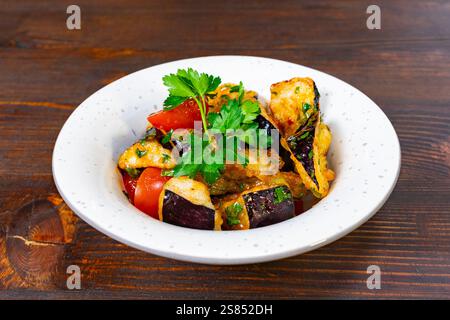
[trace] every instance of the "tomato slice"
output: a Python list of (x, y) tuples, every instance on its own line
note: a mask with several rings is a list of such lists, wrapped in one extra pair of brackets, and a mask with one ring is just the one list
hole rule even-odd
[(134, 198), (134, 205), (140, 210), (154, 218), (159, 219), (158, 211), (159, 205), (159, 197), (163, 188), (163, 185), (171, 178), (169, 177), (161, 176), (161, 169), (157, 168), (150, 168), (145, 169), (141, 174), (137, 181), (137, 183)]
[[(202, 120), (200, 112), (196, 102), (192, 99), (188, 99), (180, 105), (172, 110), (162, 111), (156, 113), (151, 115), (147, 118), (150, 123), (155, 127), (161, 130), (168, 131), (172, 129), (174, 130), (182, 128), (189, 129), (194, 128), (194, 121), (200, 121)], [(208, 112), (209, 105), (206, 105), (206, 112)]]
[(127, 172), (123, 171), (122, 170), (122, 175), (123, 183), (125, 190), (131, 203), (134, 203), (135, 189), (136, 189), (137, 181), (139, 179), (131, 177)]

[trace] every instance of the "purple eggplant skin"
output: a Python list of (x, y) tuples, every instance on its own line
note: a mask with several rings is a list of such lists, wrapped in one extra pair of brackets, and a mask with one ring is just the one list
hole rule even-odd
[(175, 225), (185, 227), (196, 229), (210, 230), (214, 230), (215, 222), (215, 210), (201, 205), (197, 205), (169, 190), (165, 190), (164, 198), (163, 201), (162, 216), (164, 222)]
[[(250, 229), (271, 225), (291, 218), (295, 216), (295, 207), (291, 192), (286, 186), (281, 186), (273, 188), (257, 191), (245, 194), (243, 196), (247, 211), (250, 223)], [(275, 189), (281, 188), (282, 192), (288, 196), (281, 201), (277, 200)]]
[[(272, 131), (270, 130), (276, 130), (278, 131), (279, 139), (281, 139), (281, 134), (275, 126), (267, 119), (261, 114), (260, 114), (256, 117), (255, 121), (258, 125), (258, 129), (265, 130), (267, 135), (267, 136), (271, 137)], [(284, 162), (284, 167), (283, 165), (282, 171), (294, 171), (295, 165), (291, 158), (290, 157), (290, 152), (283, 147), (280, 142), (278, 147), (278, 151), (279, 155)]]

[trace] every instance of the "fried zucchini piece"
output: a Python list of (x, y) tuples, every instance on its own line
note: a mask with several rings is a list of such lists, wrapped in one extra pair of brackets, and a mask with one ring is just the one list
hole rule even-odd
[(269, 107), (271, 112), (278, 127), (280, 128), (283, 135), (288, 137), (295, 134), (307, 121), (313, 114), (319, 112), (319, 93), (312, 78), (292, 78), (292, 79), (276, 83), (271, 85), (271, 99)]

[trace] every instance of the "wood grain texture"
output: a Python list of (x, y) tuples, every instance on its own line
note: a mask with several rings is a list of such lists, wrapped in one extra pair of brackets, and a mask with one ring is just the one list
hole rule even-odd
[[(101, 5), (94, 1), (77, 0), (82, 12), (82, 31), (70, 31), (65, 28), (66, 10), (71, 1), (0, 0), (0, 253), (0, 298), (182, 298), (450, 298), (450, 18), (450, 3), (446, 1), (377, 1), (382, 11), (382, 30), (369, 31), (366, 27), (366, 9), (371, 1), (277, 1), (276, 5), (268, 1), (102, 1)], [(402, 149), (402, 168), (398, 184), (389, 200), (373, 218), (357, 230), (328, 246), (300, 256), (264, 264), (227, 267), (198, 265), (171, 260), (144, 253), (115, 242), (74, 217), (57, 195), (51, 174), (51, 154), (57, 134), (72, 110), (88, 96), (109, 82), (138, 69), (175, 59), (216, 54), (237, 54), (266, 56), (303, 64), (332, 74), (359, 88), (378, 103), (391, 120), (399, 136)], [(82, 269), (82, 290), (66, 290), (66, 267), (74, 263)], [(367, 267), (374, 264), (382, 268), (382, 290), (367, 290)]]

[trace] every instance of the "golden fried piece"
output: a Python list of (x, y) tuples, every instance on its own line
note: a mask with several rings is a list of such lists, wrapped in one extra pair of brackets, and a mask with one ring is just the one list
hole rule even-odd
[[(226, 83), (221, 85), (208, 97), (207, 101), (211, 108), (210, 109), (211, 112), (219, 112), (222, 106), (227, 103), (228, 99), (236, 99), (239, 97), (239, 93), (236, 89), (238, 85), (230, 83)], [(246, 91), (244, 93), (243, 100), (257, 101), (258, 94), (254, 91)]]
[[(328, 168), (327, 158), (327, 154), (331, 141), (332, 136), (328, 126), (321, 122), (319, 117), (314, 132), (314, 137), (312, 141), (312, 151), (311, 156), (312, 164), (312, 168), (305, 167), (302, 163), (296, 156), (301, 153), (301, 151), (289, 149), (291, 153), (291, 158), (295, 164), (295, 168), (302, 180), (306, 188), (310, 190), (316, 197), (321, 198), (325, 197), (328, 193), (329, 189), (329, 181), (334, 180), (335, 174), (332, 170)], [(288, 148), (287, 143), (282, 139), (282, 143)]]
[(294, 172), (279, 172), (272, 176), (260, 176), (259, 179), (266, 185), (272, 186), (279, 185), (287, 185), (291, 192), (294, 198), (299, 199), (303, 197), (307, 192), (306, 188), (302, 181), (300, 175)]
[(121, 169), (127, 169), (151, 167), (155, 167), (165, 169), (170, 169), (176, 166), (176, 160), (173, 158), (170, 150), (163, 148), (159, 142), (154, 139), (150, 139), (148, 140), (143, 140), (134, 144), (125, 151), (119, 158), (118, 164)]
[(314, 81), (310, 78), (292, 78), (292, 79), (276, 83), (271, 85), (271, 99), (269, 107), (272, 114), (277, 125), (281, 130), (282, 134), (286, 137), (288, 137), (295, 134), (300, 127), (305, 124), (308, 118), (319, 109), (318, 102), (318, 92), (315, 86)]

